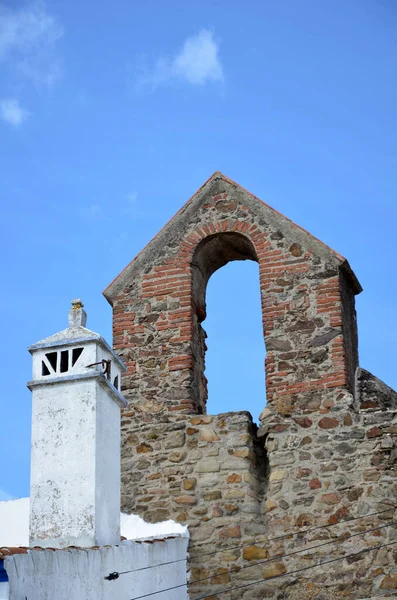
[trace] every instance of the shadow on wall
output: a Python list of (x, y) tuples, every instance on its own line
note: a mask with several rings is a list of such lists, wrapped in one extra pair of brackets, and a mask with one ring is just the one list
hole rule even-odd
[(211, 276), (207, 285), (206, 298), (206, 319), (202, 324), (208, 336), (206, 340), (207, 350), (205, 356), (205, 375), (208, 380), (208, 390), (207, 413), (212, 414), (234, 411), (248, 410), (256, 422), (266, 403), (265, 372), (265, 347), (263, 335), (259, 280), (259, 264), (251, 260), (241, 261), (236, 260), (229, 263)]

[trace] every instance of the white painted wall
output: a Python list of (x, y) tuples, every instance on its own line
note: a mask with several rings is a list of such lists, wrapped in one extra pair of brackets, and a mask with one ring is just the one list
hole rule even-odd
[(9, 600), (9, 586), (8, 582), (0, 582), (0, 600)]
[[(98, 354), (98, 343), (95, 341), (78, 343), (69, 346), (60, 344), (58, 347), (48, 347), (40, 349), (34, 351), (32, 358), (32, 377), (33, 381), (47, 381), (55, 377), (65, 377), (70, 375), (87, 374), (87, 365), (94, 363), (101, 359), (97, 358)], [(60, 355), (61, 351), (69, 351), (69, 367), (67, 372), (63, 373), (60, 370)], [(54, 371), (46, 356), (50, 352), (57, 352), (57, 369)], [(77, 348), (83, 348), (83, 351), (76, 363), (72, 366), (72, 351)], [(51, 375), (42, 375), (42, 363), (44, 362)], [(64, 339), (65, 345), (68, 340)]]
[(96, 409), (95, 460), (95, 537), (97, 545), (120, 543), (120, 492), (121, 470), (120, 452), (121, 442), (120, 415), (120, 407), (110, 396), (106, 389), (100, 387), (98, 391)]
[[(79, 343), (69, 344), (74, 339), (68, 340), (67, 335), (62, 332), (64, 345), (60, 342), (58, 346), (54, 346), (46, 347), (34, 350), (32, 358), (32, 380), (45, 382), (56, 377), (64, 377), (72, 375), (86, 375), (91, 372), (102, 372), (104, 368), (100, 365), (96, 365), (87, 369), (87, 365), (93, 364), (105, 360), (111, 360), (111, 376), (110, 380), (113, 385), (115, 377), (118, 376), (119, 382), (118, 390), (120, 388), (121, 368), (116, 355), (108, 350), (99, 340), (83, 341)], [(69, 354), (68, 368), (67, 372), (60, 372), (61, 351), (67, 351)], [(57, 367), (54, 371), (46, 355), (53, 352), (57, 353)], [(72, 362), (73, 350), (83, 347), (83, 351), (73, 366)], [(42, 365), (43, 361), (51, 375), (43, 375), (42, 370)], [(73, 330), (69, 333), (72, 337)]]
[[(119, 365), (114, 359), (114, 355), (110, 352), (101, 344), (97, 346), (97, 355), (96, 362), (104, 360), (111, 360), (111, 373), (110, 380), (113, 385), (117, 376), (118, 378), (118, 386), (114, 386), (120, 391), (121, 387), (121, 370)], [(100, 371), (103, 368), (99, 367)]]
[(70, 545), (87, 546), (118, 543), (120, 539), (120, 407), (96, 378), (85, 380), (70, 380), (49, 385), (40, 385), (32, 389), (31, 501), (30, 538), (31, 545), (66, 547)]
[[(188, 539), (183, 537), (150, 543), (129, 541), (123, 542), (118, 546), (103, 548), (96, 550), (50, 550), (38, 551), (32, 550), (26, 555), (16, 555), (5, 558), (4, 564), (9, 578), (9, 600), (19, 600), (26, 597), (30, 600), (93, 600), (132, 600), (140, 596), (178, 585), (187, 583), (187, 573), (186, 564)], [(153, 594), (150, 600), (188, 600), (187, 586), (164, 593)], [(126, 571), (172, 561), (181, 561), (170, 565), (162, 566), (124, 575), (114, 581), (107, 581), (103, 578), (113, 571)]]

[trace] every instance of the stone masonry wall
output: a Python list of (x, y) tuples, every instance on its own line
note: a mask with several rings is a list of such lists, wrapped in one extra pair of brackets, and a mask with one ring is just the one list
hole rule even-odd
[[(215, 600), (222, 590), (237, 586), (236, 590), (218, 598), (305, 598), (309, 599), (386, 597), (397, 591), (397, 544), (303, 572), (303, 567), (396, 540), (394, 527), (381, 527), (393, 518), (393, 511), (348, 522), (350, 518), (364, 516), (393, 506), (397, 490), (395, 461), (397, 456), (397, 400), (393, 391), (358, 369), (357, 334), (353, 295), (361, 289), (346, 260), (219, 173), (214, 175), (104, 293), (114, 307), (114, 346), (129, 368), (123, 382), (123, 393), (130, 403), (122, 416), (122, 509), (152, 521), (173, 518), (190, 525), (191, 597)], [(206, 317), (205, 290), (211, 274), (230, 260), (248, 260), (259, 262), (264, 332), (267, 353), (265, 362), (267, 405), (261, 415), (259, 430), (247, 412), (206, 416), (205, 333), (202, 324)], [(380, 526), (377, 531), (343, 541), (339, 538)], [(335, 543), (297, 554), (297, 550), (331, 541)], [(295, 574), (270, 581), (270, 577), (298, 570)], [(306, 527), (329, 526), (304, 534)], [(280, 558), (265, 564), (256, 564), (275, 556)], [(292, 532), (297, 536), (274, 540)]]

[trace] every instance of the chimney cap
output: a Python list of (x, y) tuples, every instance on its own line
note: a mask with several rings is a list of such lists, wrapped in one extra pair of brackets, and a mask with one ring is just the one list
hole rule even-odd
[(84, 304), (80, 298), (76, 298), (71, 301), (72, 308), (68, 312), (68, 316), (69, 328), (84, 327), (86, 326), (87, 317), (87, 313), (83, 310)]
[(80, 298), (76, 298), (71, 301), (72, 309), (76, 310), (85, 306)]
[(72, 308), (69, 309), (68, 313), (69, 327), (53, 335), (40, 340), (36, 343), (28, 347), (29, 353), (49, 348), (59, 348), (72, 345), (89, 343), (93, 342), (98, 343), (105, 348), (112, 354), (114, 359), (118, 364), (122, 371), (126, 371), (127, 369), (124, 363), (101, 335), (85, 327), (87, 318), (87, 314), (83, 308), (84, 305), (81, 299), (77, 298), (71, 301)]

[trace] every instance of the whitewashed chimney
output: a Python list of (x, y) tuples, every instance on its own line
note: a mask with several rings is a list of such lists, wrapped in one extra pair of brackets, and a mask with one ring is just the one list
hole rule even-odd
[(33, 360), (33, 379), (27, 384), (32, 393), (32, 433), (30, 501), (30, 544), (47, 547), (88, 546), (120, 543), (120, 409), (126, 402), (120, 392), (121, 372), (126, 370), (124, 364), (100, 335), (86, 328), (86, 315), (81, 300), (74, 300), (70, 311), (68, 328), (29, 347)]

